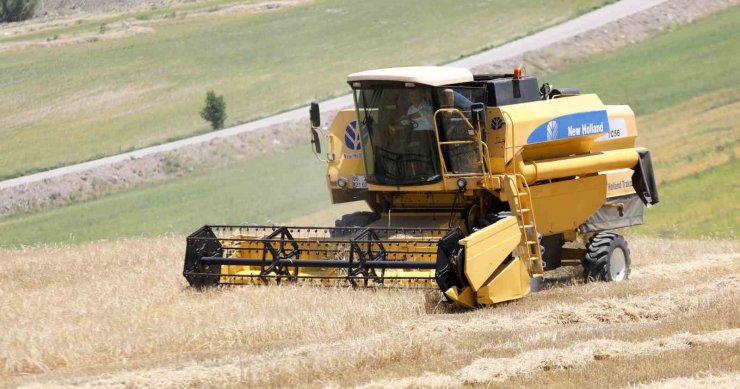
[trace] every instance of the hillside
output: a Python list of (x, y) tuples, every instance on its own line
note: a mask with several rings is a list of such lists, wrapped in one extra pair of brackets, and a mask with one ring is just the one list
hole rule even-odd
[[(635, 231), (669, 237), (692, 237), (713, 236), (733, 238), (740, 222), (739, 206), (732, 200), (738, 184), (723, 175), (737, 175), (737, 166), (733, 163), (739, 136), (740, 96), (731, 86), (740, 82), (732, 67), (738, 52), (733, 35), (719, 32), (737, 30), (740, 8), (735, 7), (723, 13), (675, 30), (645, 42), (610, 53), (597, 55), (557, 73), (539, 78), (557, 85), (578, 86), (583, 92), (598, 92), (606, 103), (630, 103), (637, 113), (641, 144), (652, 149), (662, 193), (662, 203), (648, 211), (647, 224)], [(303, 146), (268, 158), (239, 162), (225, 169), (115, 194), (95, 200), (47, 211), (0, 220), (0, 245), (30, 244), (37, 242), (82, 241), (123, 236), (154, 235), (168, 232), (185, 234), (206, 223), (283, 222), (328, 206), (329, 202), (323, 179), (323, 165), (314, 160), (307, 148)], [(687, 52), (707, 57), (707, 61), (690, 61)], [(676, 179), (690, 180), (692, 191), (685, 191), (683, 182)], [(254, 193), (253, 188), (261, 188), (261, 194)]]
[(661, 204), (648, 211), (646, 224), (635, 231), (670, 237), (697, 237), (706, 236), (735, 237), (740, 223), (740, 206), (733, 199), (738, 192), (737, 182), (729, 178), (738, 175), (736, 156), (740, 149), (740, 94), (731, 86), (740, 81), (733, 59), (740, 54), (734, 38), (740, 31), (740, 7), (735, 7), (718, 15), (658, 37), (643, 45), (634, 45), (614, 53), (598, 56), (548, 77), (556, 85), (577, 85), (581, 91), (598, 93), (606, 103), (629, 103), (638, 116), (639, 144), (651, 148), (661, 191)]
[[(208, 131), (208, 125), (199, 116), (207, 90), (214, 90), (226, 98), (229, 126), (347, 91), (342, 75), (366, 68), (415, 64), (438, 64), (505, 42), (558, 23), (604, 4), (607, 0), (549, 1), (546, 8), (541, 0), (531, 0), (515, 3), (499, 0), (478, 3), (476, 12), (464, 3), (442, 1), (428, 2), (423, 8), (411, 3), (386, 0), (369, 2), (301, 1), (239, 2), (220, 0), (120, 14), (63, 19), (40, 24), (0, 26), (0, 123), (0, 178), (5, 178), (116, 153)], [(440, 38), (438, 20), (445, 20), (444, 40)], [(476, 25), (476, 39), (470, 39), (469, 25)]]
[(36, 11), (40, 15), (61, 15), (85, 13), (99, 13), (132, 10), (132, 8), (155, 7), (171, 6), (186, 2), (194, 2), (194, 0), (96, 0), (43, 0)]
[(582, 284), (577, 267), (547, 274), (546, 289), (517, 302), (473, 311), (458, 311), (439, 303), (439, 293), (404, 290), (377, 290), (285, 286), (224, 288), (200, 292), (186, 287), (180, 272), (184, 248), (182, 236), (154, 239), (136, 239), (69, 246), (0, 251), (5, 260), (0, 285), (0, 386), (25, 384), (148, 387), (230, 387), (341, 386), (446, 387), (462, 385), (494, 387), (531, 386), (583, 387), (612, 387), (636, 384), (731, 387), (740, 372), (740, 311), (735, 307), (740, 294), (740, 243), (728, 241), (699, 241), (632, 238), (633, 270), (630, 282)]
[(280, 153), (238, 164), (206, 174), (200, 174), (139, 189), (125, 191), (95, 200), (17, 217), (0, 219), (0, 246), (12, 246), (24, 244), (55, 242), (83, 242), (104, 238), (114, 238), (124, 236), (156, 236), (166, 232), (182, 234), (192, 232), (199, 225), (210, 223), (271, 223), (282, 222), (331, 206), (323, 177), (325, 168), (304, 145)]

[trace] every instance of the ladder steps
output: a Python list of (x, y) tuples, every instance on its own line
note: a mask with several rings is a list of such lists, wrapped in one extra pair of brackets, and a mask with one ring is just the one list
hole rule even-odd
[(513, 209), (512, 213), (516, 215), (519, 226), (523, 235), (523, 241), (521, 244), (526, 248), (522, 250), (523, 259), (528, 261), (533, 272), (541, 274), (543, 270), (540, 242), (537, 238), (536, 224), (534, 220), (534, 213), (532, 207), (531, 193), (527, 184), (523, 177), (516, 175), (506, 176), (511, 185)]

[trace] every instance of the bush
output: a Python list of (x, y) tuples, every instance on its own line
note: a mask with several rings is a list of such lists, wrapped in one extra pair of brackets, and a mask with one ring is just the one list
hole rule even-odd
[(38, 1), (39, 0), (0, 0), (0, 23), (7, 22), (13, 22), (22, 21), (31, 18), (34, 14)]
[(224, 127), (224, 122), (227, 117), (226, 112), (226, 108), (223, 96), (218, 96), (212, 91), (208, 91), (206, 97), (206, 104), (200, 114), (203, 119), (211, 123), (213, 129), (220, 129)]

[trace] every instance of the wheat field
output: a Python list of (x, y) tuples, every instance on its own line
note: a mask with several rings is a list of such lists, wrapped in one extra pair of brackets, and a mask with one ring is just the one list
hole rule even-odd
[(472, 311), (458, 310), (440, 302), (437, 292), (283, 286), (223, 288), (201, 292), (189, 289), (181, 275), (185, 239), (179, 235), (152, 239), (135, 239), (70, 246), (48, 246), (0, 251), (5, 269), (0, 273), (0, 386), (65, 385), (138, 387), (307, 386), (420, 387), (553, 385), (570, 387), (643, 385), (649, 387), (734, 386), (740, 373), (740, 312), (735, 304), (740, 295), (740, 243), (733, 241), (685, 241), (632, 237), (633, 271), (630, 281), (622, 283), (582, 283), (578, 268), (562, 268), (548, 274), (545, 289), (520, 301)]

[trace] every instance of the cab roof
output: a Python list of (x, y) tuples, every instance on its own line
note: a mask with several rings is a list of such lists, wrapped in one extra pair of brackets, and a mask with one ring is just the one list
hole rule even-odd
[(347, 78), (348, 83), (367, 81), (394, 81), (415, 83), (434, 86), (462, 83), (474, 81), (474, 77), (470, 70), (465, 68), (434, 66), (416, 66), (412, 67), (402, 67), (371, 70), (350, 74)]

